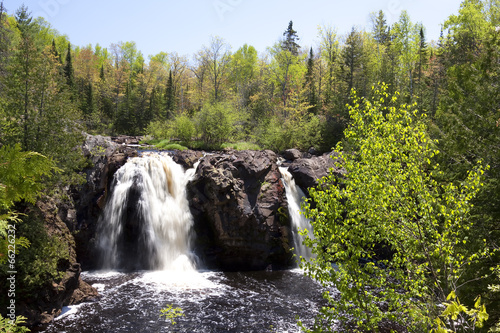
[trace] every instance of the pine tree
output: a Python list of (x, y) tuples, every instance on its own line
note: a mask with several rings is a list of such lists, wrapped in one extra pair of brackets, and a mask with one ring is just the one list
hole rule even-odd
[(171, 118), (175, 107), (175, 101), (174, 90), (172, 72), (170, 69), (169, 73), (169, 77), (166, 88), (165, 97), (165, 102), (166, 118), (169, 119)]
[(5, 77), (7, 69), (6, 67), (9, 55), (9, 46), (10, 42), (8, 32), (4, 22), (4, 15), (6, 10), (4, 6), (3, 7), (3, 2), (0, 2), (0, 91), (4, 91), (3, 86), (3, 77)]
[(416, 83), (417, 96), (419, 100), (418, 106), (421, 113), (425, 109), (427, 109), (427, 105), (429, 105), (428, 100), (424, 100), (424, 92), (429, 91), (425, 82), (424, 73), (423, 73), (427, 66), (428, 60), (428, 55), (427, 44), (425, 39), (425, 35), (423, 26), (421, 26), (419, 36), (420, 40), (419, 47), (419, 51), (418, 70)]
[(311, 107), (310, 111), (316, 114), (317, 108), (317, 103), (316, 86), (314, 80), (314, 73), (315, 67), (314, 56), (312, 46), (310, 49), (309, 57), (307, 63), (307, 71), (305, 76), (305, 80), (306, 80), (305, 84), (307, 91), (307, 98), (308, 102)]
[(51, 50), (55, 57), (58, 58), (59, 58), (59, 56), (56, 46), (54, 38), (52, 41), (52, 48)]
[(67, 80), (67, 83), (70, 88), (73, 89), (75, 85), (74, 78), (74, 71), (72, 61), (71, 50), (71, 46), (69, 42), (68, 44), (68, 48), (66, 57), (66, 61), (64, 67), (64, 73)]
[(297, 33), (298, 32), (293, 29), (293, 21), (290, 21), (287, 30), (282, 35), (286, 38), (282, 41), (281, 45), (283, 49), (289, 51), (292, 55), (297, 56), (298, 56), (298, 52), (300, 48), (300, 47), (297, 43), (297, 42), (300, 38), (298, 37)]
[(102, 64), (100, 70), (100, 80), (105, 81), (105, 77), (104, 64)]
[(349, 95), (352, 88), (356, 87), (356, 79), (358, 76), (358, 72), (360, 71), (363, 54), (362, 40), (359, 32), (353, 27), (350, 34), (348, 35), (344, 49), (342, 51), (343, 61), (344, 59), (343, 65), (344, 79), (347, 84), (347, 88), (346, 95)]
[(390, 37), (389, 32), (389, 28), (386, 21), (383, 10), (380, 10), (377, 17), (374, 19), (373, 24), (373, 37), (378, 44), (385, 45), (389, 42)]
[[(35, 27), (31, 15), (26, 6), (22, 5), (16, 12), (15, 16), (17, 27), (20, 32), (20, 41), (13, 57), (11, 72), (16, 79), (14, 80), (8, 80), (11, 104), (9, 108), (13, 116), (21, 118), (22, 128), (22, 144), (24, 150), (29, 150), (31, 126), (32, 119), (30, 94), (32, 94), (32, 88), (35, 78), (33, 71), (37, 68), (39, 59), (36, 57), (38, 50), (34, 40), (35, 36)], [(22, 98), (18, 98), (21, 94)]]

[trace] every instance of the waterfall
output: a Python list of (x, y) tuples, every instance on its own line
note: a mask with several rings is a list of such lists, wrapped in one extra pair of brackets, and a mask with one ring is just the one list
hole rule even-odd
[(156, 153), (150, 153), (149, 156), (136, 157), (131, 159), (116, 172), (111, 189), (112, 192), (99, 222), (98, 244), (101, 254), (101, 268), (106, 269), (117, 269), (136, 270), (140, 269), (157, 270), (176, 270), (189, 271), (195, 269), (190, 251), (189, 236), (193, 221), (186, 196), (186, 184), (194, 174), (194, 169), (185, 171), (169, 157)]
[(304, 245), (303, 242), (305, 237), (299, 234), (299, 230), (307, 229), (309, 237), (313, 237), (312, 227), (309, 220), (301, 213), (301, 205), (306, 197), (303, 191), (296, 185), (292, 175), (288, 172), (287, 168), (282, 167), (278, 168), (281, 174), (285, 188), (288, 205), (289, 214), (292, 225), (292, 230), (295, 247), (295, 253), (299, 258), (302, 257), (307, 260), (312, 257), (311, 249)]

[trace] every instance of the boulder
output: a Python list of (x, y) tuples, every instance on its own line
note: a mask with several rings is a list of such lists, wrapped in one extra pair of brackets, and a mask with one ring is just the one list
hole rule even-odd
[(123, 135), (119, 136), (111, 137), (111, 140), (116, 143), (122, 145), (139, 145), (141, 140), (144, 138), (140, 136), (128, 136)]
[(194, 180), (188, 184), (188, 195), (191, 211), (193, 213), (196, 236), (195, 251), (208, 268), (214, 268), (231, 271), (240, 270), (260, 270), (268, 268), (287, 268), (292, 263), (290, 223), (287, 216), (287, 206), (285, 190), (278, 167), (276, 154), (271, 151), (234, 151), (208, 155), (202, 158), (197, 168)]
[(81, 269), (79, 263), (74, 263), (68, 268), (60, 282), (53, 282), (46, 288), (39, 291), (36, 300), (29, 301), (22, 301), (20, 305), (21, 310), (21, 314), (27, 317), (27, 323), (31, 326), (42, 324), (47, 324), (53, 320), (56, 316), (60, 315), (64, 306), (71, 305), (93, 300), (97, 298), (98, 294), (97, 290), (85, 282), (80, 277)]
[(283, 156), (285, 159), (286, 160), (290, 161), (294, 161), (298, 159), (302, 158), (302, 154), (299, 150), (295, 149), (288, 149), (283, 152)]
[(200, 160), (204, 155), (205, 153), (201, 151), (188, 150), (184, 150), (184, 151), (179, 150), (171, 153), (170, 154), (170, 155), (174, 161), (178, 164), (183, 165), (184, 169), (188, 169), (193, 168), (194, 164)]
[(329, 171), (331, 170), (336, 173), (343, 174), (342, 170), (335, 167), (334, 159), (336, 155), (332, 152), (321, 156), (313, 156), (309, 158), (299, 158), (288, 164), (283, 165), (288, 166), (288, 170), (294, 178), (297, 185), (306, 190), (311, 187), (314, 187), (318, 185), (318, 179), (327, 176)]

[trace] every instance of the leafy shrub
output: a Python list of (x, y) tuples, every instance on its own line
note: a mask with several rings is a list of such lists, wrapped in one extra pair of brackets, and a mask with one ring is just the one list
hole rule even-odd
[(296, 148), (302, 150), (306, 150), (312, 147), (319, 148), (321, 144), (321, 121), (318, 116), (303, 116), (305, 117), (283, 119), (279, 117), (273, 117), (266, 123), (261, 124), (258, 134), (257, 141), (262, 147), (278, 152), (282, 151), (289, 148)]
[(156, 139), (165, 139), (170, 137), (170, 128), (168, 123), (164, 121), (161, 121), (157, 120), (155, 121), (151, 121), (147, 127), (145, 131), (146, 135), (151, 136)]
[(195, 127), (193, 123), (189, 117), (185, 115), (181, 115), (177, 117), (176, 118), (173, 125), (173, 135), (177, 138), (183, 142), (190, 142), (195, 132)]
[(226, 103), (219, 103), (215, 104), (206, 104), (196, 116), (196, 126), (198, 133), (203, 141), (207, 144), (220, 146), (224, 142), (230, 140), (235, 128), (233, 126), (236, 119), (236, 114), (230, 105)]
[(15, 333), (19, 333), (30, 332), (30, 331), (27, 327), (21, 326), (26, 323), (26, 318), (22, 316), (17, 316), (15, 320), (15, 321), (12, 322), (9, 318), (5, 318), (0, 315), (0, 332)]

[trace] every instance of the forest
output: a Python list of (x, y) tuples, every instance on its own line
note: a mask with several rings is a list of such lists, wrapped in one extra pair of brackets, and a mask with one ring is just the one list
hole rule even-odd
[[(330, 152), (339, 142), (348, 147), (353, 108), (363, 108), (363, 100), (380, 101), (379, 107), (384, 110), (396, 102), (388, 96), (397, 96), (397, 108), (413, 108), (425, 125), (422, 136), (428, 136), (439, 153), (426, 156), (441, 172), (432, 175), (434, 184), (464, 184), (479, 161), (485, 168), (477, 192), (471, 199), (468, 219), (475, 226), (461, 233), (456, 245), (463, 255), (484, 254), (461, 269), (461, 276), (469, 282), (456, 294), (467, 307), (472, 308), (479, 294), (489, 314), (484, 330), (500, 331), (494, 324), (500, 320), (499, 267), (500, 201), (500, 2), (496, 0), (464, 0), (458, 12), (444, 21), (439, 41), (427, 41), (425, 26), (411, 19), (405, 10), (394, 24), (388, 25), (384, 12), (372, 13), (372, 27), (366, 31), (355, 27), (344, 33), (331, 26), (318, 27), (319, 44), (307, 49), (300, 46), (300, 31), (294, 31), (293, 21), (284, 22), (283, 33), (261, 54), (248, 43), (234, 51), (220, 36), (214, 36), (193, 55), (180, 55), (175, 50), (145, 57), (133, 41), (118, 42), (107, 47), (96, 45), (79, 46), (71, 44), (69, 37), (57, 31), (41, 17), (32, 17), (28, 8), (22, 6), (9, 16), (0, 4), (0, 232), (6, 241), (8, 222), (21, 219), (15, 209), (15, 202), (34, 203), (41, 193), (57, 193), (61, 187), (80, 185), (83, 179), (79, 173), (88, 163), (77, 148), (83, 142), (84, 134), (143, 136), (144, 140), (163, 148), (222, 149), (268, 149), (279, 152), (291, 147), (316, 153)], [(57, 247), (44, 240), (47, 253), (57, 253)], [(28, 246), (27, 238), (16, 239), (19, 248)], [(34, 286), (44, 278), (35, 276), (31, 282)], [(1, 248), (2, 254), (7, 253), (5, 241)], [(37, 262), (38, 268), (52, 272)]]

